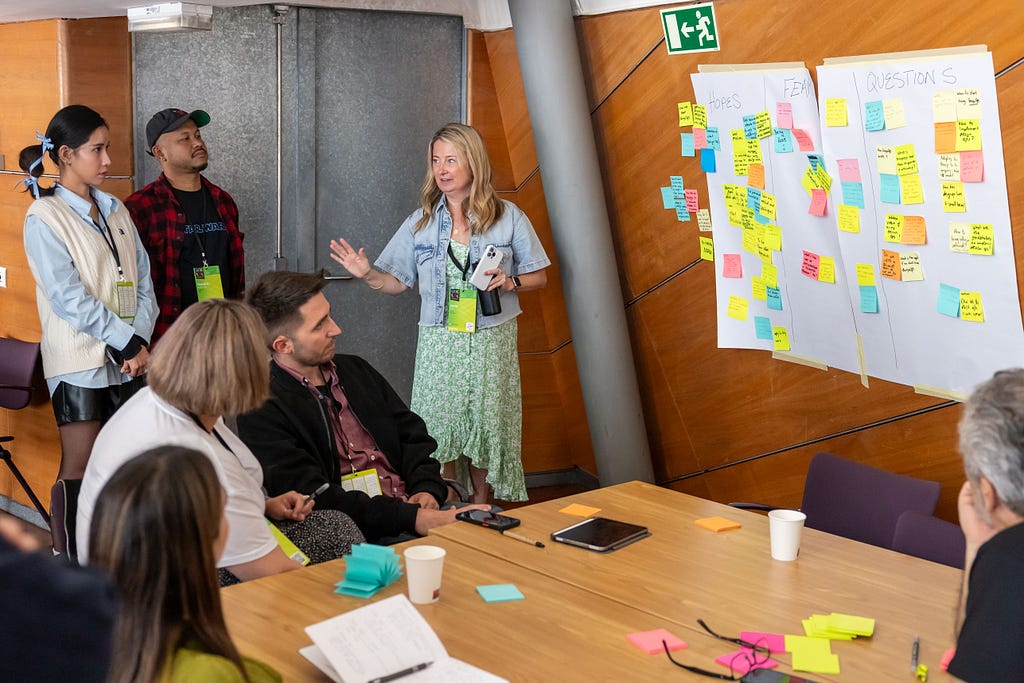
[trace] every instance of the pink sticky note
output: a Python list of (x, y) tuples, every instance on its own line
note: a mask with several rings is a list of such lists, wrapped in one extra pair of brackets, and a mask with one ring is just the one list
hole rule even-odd
[(756, 632), (742, 631), (740, 635), (740, 639), (756, 645), (765, 645), (772, 653), (780, 653), (785, 652), (785, 638), (783, 634), (778, 634), (763, 632)]
[(983, 158), (983, 151), (970, 151), (960, 152), (960, 170), (962, 182), (982, 182), (984, 165)]
[(813, 142), (808, 134), (803, 129), (793, 129), (792, 132), (798, 143), (799, 151), (814, 151), (814, 147)]
[(695, 189), (685, 189), (684, 194), (687, 211), (691, 213), (696, 213), (698, 210), (698, 191)]
[(827, 195), (823, 189), (816, 188), (812, 190), (812, 197), (808, 212), (813, 215), (824, 216), (826, 211), (827, 201)]
[[(760, 660), (763, 655), (754, 655), (752, 650), (744, 648), (718, 657), (714, 661), (724, 666), (731, 669), (733, 673), (740, 675), (746, 674), (751, 668), (759, 668), (768, 669), (777, 667), (779, 663), (775, 660), (769, 658), (762, 662)], [(759, 663), (755, 666), (750, 666), (751, 661), (756, 657)]]
[(840, 182), (861, 182), (861, 177), (859, 167), (859, 163), (857, 159), (839, 159), (837, 160)]
[(792, 129), (793, 125), (792, 112), (792, 103), (778, 102), (776, 110), (776, 117), (777, 127), (781, 129)]
[(685, 649), (687, 644), (665, 629), (657, 629), (652, 631), (642, 632), (638, 632), (627, 635), (628, 640), (640, 649), (648, 654), (656, 654), (665, 652), (662, 642), (664, 640), (670, 651)]
[(818, 254), (804, 250), (802, 258), (801, 273), (812, 279), (817, 280), (820, 263), (820, 257)]
[(723, 269), (722, 276), (728, 278), (742, 278), (742, 266), (740, 254), (723, 254)]
[(703, 149), (708, 148), (706, 133), (706, 129), (697, 127), (692, 128), (694, 139), (694, 145), (695, 149)]

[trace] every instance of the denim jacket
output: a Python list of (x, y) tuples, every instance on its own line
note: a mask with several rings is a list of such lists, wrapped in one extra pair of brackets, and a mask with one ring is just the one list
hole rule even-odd
[[(442, 196), (437, 205), (432, 219), (419, 232), (414, 232), (415, 224), (423, 214), (423, 209), (416, 210), (406, 219), (375, 262), (375, 267), (391, 275), (409, 288), (418, 280), (421, 302), (419, 326), (436, 326), (444, 324), (447, 301), (446, 284), (446, 267), (447, 251), (452, 229), (452, 219)], [(502, 217), (482, 235), (472, 234), (470, 240), (470, 263), (477, 263), (486, 245), (493, 245), (504, 255), (500, 267), (509, 277), (538, 271), (551, 264), (529, 220), (522, 210), (510, 202), (502, 200), (505, 208)], [(521, 311), (516, 292), (504, 292), (500, 293), (502, 313), (492, 316), (483, 315), (478, 302), (477, 329), (497, 326), (519, 315)]]

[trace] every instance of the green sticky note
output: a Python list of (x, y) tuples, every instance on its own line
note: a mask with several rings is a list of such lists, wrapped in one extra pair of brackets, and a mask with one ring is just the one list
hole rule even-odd
[(477, 586), (476, 590), (485, 601), (489, 603), (521, 600), (525, 599), (523, 595), (514, 584), (498, 584), (494, 585)]

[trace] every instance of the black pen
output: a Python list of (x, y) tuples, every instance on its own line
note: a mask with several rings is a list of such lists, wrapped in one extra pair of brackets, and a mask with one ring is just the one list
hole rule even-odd
[(920, 636), (915, 636), (914, 642), (912, 648), (912, 657), (911, 670), (916, 673), (918, 666), (919, 656)]
[(303, 506), (307, 505), (311, 500), (315, 500), (317, 496), (325, 492), (329, 487), (329, 483), (325, 482), (312, 493), (306, 496), (303, 503)]
[(424, 662), (403, 670), (390, 674), (370, 680), (368, 683), (386, 683), (407, 676), (425, 669), (433, 664), (433, 662)]

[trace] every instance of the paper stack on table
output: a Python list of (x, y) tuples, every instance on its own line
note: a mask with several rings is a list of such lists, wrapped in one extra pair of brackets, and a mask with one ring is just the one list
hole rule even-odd
[(345, 556), (346, 568), (344, 579), (336, 585), (336, 593), (363, 598), (371, 597), (402, 575), (398, 557), (391, 547), (364, 544), (352, 545), (352, 554)]

